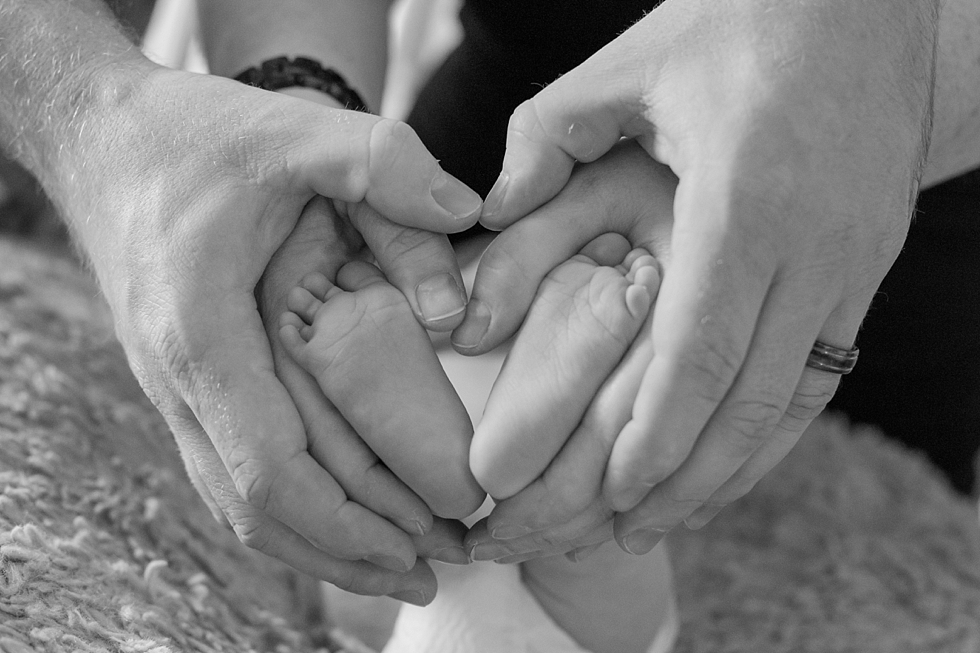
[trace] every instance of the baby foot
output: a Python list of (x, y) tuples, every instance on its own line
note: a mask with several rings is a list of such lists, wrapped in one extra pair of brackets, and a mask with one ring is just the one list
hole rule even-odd
[(542, 473), (582, 418), (596, 391), (621, 359), (645, 321), (660, 284), (659, 268), (654, 258), (643, 249), (633, 249), (617, 267), (601, 266), (582, 253), (556, 267), (542, 282), (521, 329), (488, 398), (485, 413), (475, 432), (470, 453), (470, 466), (476, 478), (488, 493), (499, 501), (517, 493)]
[[(338, 286), (319, 273), (308, 275), (287, 299), (288, 312), (281, 319), (280, 337), (289, 354), (314, 377), (323, 392), (382, 461), (424, 500), (436, 515), (451, 518), (465, 518), (480, 506), (485, 495), (468, 469), (468, 452), (473, 425), (437, 359), (425, 330), (418, 324), (406, 299), (374, 266), (358, 261), (345, 265), (338, 274)], [(366, 387), (383, 400), (367, 405), (360, 399)]]

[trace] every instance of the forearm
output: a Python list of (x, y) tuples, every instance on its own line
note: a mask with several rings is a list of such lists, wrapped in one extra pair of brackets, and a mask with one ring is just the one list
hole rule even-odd
[(282, 55), (311, 57), (338, 71), (375, 112), (380, 106), (387, 55), (387, 17), (391, 2), (385, 0), (199, 0), (202, 29), (210, 68), (214, 74), (230, 76), (270, 58)]
[(78, 139), (86, 130), (102, 129), (95, 116), (120, 100), (127, 90), (125, 79), (136, 73), (131, 64), (141, 58), (137, 49), (124, 35), (106, 5), (98, 0), (0, 0), (0, 146), (34, 173), (50, 193), (57, 195), (74, 168), (85, 163), (75, 158)]
[(980, 3), (976, 0), (946, 0), (940, 18), (934, 103), (933, 129), (929, 153), (922, 180), (922, 187), (930, 186), (980, 165)]

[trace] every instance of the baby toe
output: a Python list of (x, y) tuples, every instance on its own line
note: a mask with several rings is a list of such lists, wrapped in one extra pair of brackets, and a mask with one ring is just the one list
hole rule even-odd
[(286, 305), (288, 309), (301, 320), (306, 324), (312, 324), (318, 310), (324, 303), (304, 287), (295, 287), (288, 293)]

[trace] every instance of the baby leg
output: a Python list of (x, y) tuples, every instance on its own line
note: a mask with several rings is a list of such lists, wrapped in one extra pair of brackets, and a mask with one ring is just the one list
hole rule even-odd
[(513, 496), (542, 473), (577, 425), (601, 383), (617, 365), (645, 321), (659, 287), (659, 268), (654, 258), (643, 249), (633, 249), (614, 267), (604, 266), (582, 253), (556, 267), (540, 285), (530, 310), (487, 401), (485, 413), (475, 432), (470, 453), (470, 464), (476, 479), (497, 500)]
[(476, 563), (466, 566), (434, 565), (440, 592), (427, 608), (403, 605), (391, 639), (383, 653), (511, 653), (518, 650), (539, 653), (670, 653), (677, 635), (678, 625), (670, 568), (662, 545), (645, 556), (627, 556), (609, 542), (581, 564), (570, 562), (562, 556), (535, 561), (537, 566)]
[(523, 583), (548, 615), (582, 647), (594, 653), (649, 653), (669, 651), (677, 634), (677, 619), (672, 574), (664, 545), (644, 556), (632, 556), (623, 552), (613, 543), (607, 542), (590, 556), (579, 562), (573, 562), (563, 555), (535, 559), (520, 564)]
[[(468, 469), (468, 452), (472, 427), (464, 409), (438, 361), (424, 329), (418, 323), (402, 293), (388, 283), (377, 268), (362, 262), (351, 262), (340, 269), (337, 286), (320, 274), (311, 274), (291, 292), (281, 324), (280, 337), (288, 352), (315, 378), (325, 395), (333, 402), (355, 430), (395, 474), (422, 497), (436, 515), (462, 519), (482, 504), (484, 494)], [(383, 400), (366, 405), (360, 399), (366, 387)]]

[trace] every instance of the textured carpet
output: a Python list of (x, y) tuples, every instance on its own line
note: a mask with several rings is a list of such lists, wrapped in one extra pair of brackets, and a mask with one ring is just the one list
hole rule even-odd
[[(340, 648), (322, 621), (317, 587), (272, 561), (242, 548), (233, 535), (215, 524), (188, 484), (169, 433), (132, 378), (93, 284), (71, 261), (13, 240), (0, 242), (0, 653), (83, 651), (165, 652), (170, 651), (304, 651)], [(671, 536), (683, 624), (678, 653), (897, 651), (980, 653), (980, 534), (974, 505), (955, 497), (927, 464), (871, 433), (826, 418), (814, 425), (791, 456), (746, 499), (731, 507), (701, 532), (678, 532)]]
[(70, 261), (14, 241), (0, 241), (0, 649), (3, 653), (50, 652), (287, 651), (313, 650), (319, 617), (318, 586), (287, 571), (284, 567), (239, 545), (234, 534), (217, 525), (189, 485), (168, 429), (139, 389), (112, 334), (108, 316), (90, 280)]

